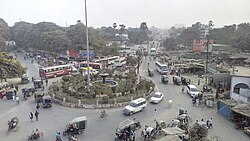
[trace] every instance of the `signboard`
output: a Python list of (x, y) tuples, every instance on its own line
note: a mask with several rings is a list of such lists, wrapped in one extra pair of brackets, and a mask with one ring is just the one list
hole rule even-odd
[[(87, 51), (79, 50), (81, 51), (75, 50), (69, 50), (65, 53), (70, 57), (75, 58), (87, 58)], [(94, 52), (89, 52), (90, 59), (91, 57), (92, 59), (95, 55)]]
[[(80, 57), (83, 58), (87, 58), (87, 51), (80, 50)], [(94, 52), (90, 51), (89, 53), (89, 57), (92, 58), (94, 58), (95, 55)]]
[[(206, 39), (203, 39), (199, 40), (194, 40), (193, 42), (192, 51), (195, 52), (207, 52), (207, 40)], [(212, 52), (213, 44), (213, 40), (209, 40), (208, 52)]]

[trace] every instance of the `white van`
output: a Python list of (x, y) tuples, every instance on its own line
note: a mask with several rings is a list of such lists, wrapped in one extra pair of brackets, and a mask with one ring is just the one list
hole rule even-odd
[(130, 104), (126, 106), (123, 111), (123, 114), (127, 115), (131, 115), (140, 111), (143, 111), (147, 106), (147, 102), (145, 98), (140, 98), (133, 100), (129, 103)]
[(187, 95), (188, 93), (191, 97), (198, 96), (199, 92), (199, 91), (195, 85), (187, 85)]

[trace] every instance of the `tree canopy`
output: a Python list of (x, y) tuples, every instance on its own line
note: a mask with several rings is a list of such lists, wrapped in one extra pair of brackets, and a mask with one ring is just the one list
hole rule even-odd
[(0, 52), (5, 46), (5, 41), (9, 39), (10, 37), (10, 33), (8, 25), (4, 20), (0, 18)]
[[(22, 48), (26, 48), (33, 47), (31, 48), (46, 50), (56, 52), (64, 51), (67, 49), (86, 49), (86, 26), (79, 21), (78, 19), (77, 24), (69, 26), (70, 27), (60, 27), (57, 25), (53, 23), (49, 22), (41, 22), (37, 24), (33, 24), (25, 22), (18, 22), (12, 27), (11, 28), (11, 38), (16, 41), (17, 46), (24, 47)], [(93, 28), (89, 28), (89, 45), (94, 48), (91, 49), (99, 48), (105, 44), (104, 40), (101, 38), (97, 30)]]
[(238, 25), (232, 24), (234, 25), (225, 26), (222, 28), (216, 28), (212, 30), (211, 30), (210, 34), (210, 38), (214, 39), (215, 42), (220, 44), (224, 44), (231, 45), (231, 46), (239, 49), (240, 50), (249, 51), (250, 49), (250, 24), (248, 23), (242, 23)]

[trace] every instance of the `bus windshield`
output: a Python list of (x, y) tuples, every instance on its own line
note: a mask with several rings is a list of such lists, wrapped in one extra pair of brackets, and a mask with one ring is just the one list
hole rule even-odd
[(162, 66), (162, 70), (165, 71), (169, 70), (168, 69), (168, 66)]

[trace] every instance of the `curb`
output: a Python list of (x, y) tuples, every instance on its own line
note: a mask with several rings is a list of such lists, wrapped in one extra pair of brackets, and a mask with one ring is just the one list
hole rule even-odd
[[(81, 104), (79, 105), (75, 103), (71, 103), (63, 102), (62, 101), (57, 99), (53, 99), (53, 102), (59, 105), (71, 108), (89, 109), (106, 109), (115, 108), (126, 107), (124, 106), (128, 105), (129, 102), (125, 102), (114, 104), (97, 104), (99, 105), (93, 104)], [(153, 89), (145, 98), (148, 100), (155, 91)], [(51, 94), (50, 95), (51, 97)]]

